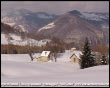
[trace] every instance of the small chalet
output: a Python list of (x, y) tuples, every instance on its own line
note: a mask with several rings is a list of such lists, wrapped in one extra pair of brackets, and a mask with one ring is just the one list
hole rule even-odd
[(72, 55), (70, 56), (71, 62), (78, 63), (79, 63), (79, 60), (82, 53), (80, 51), (76, 52), (78, 51), (74, 51)]
[(54, 60), (55, 56), (54, 58), (54, 54), (50, 51), (43, 51), (40, 56), (37, 60), (37, 61), (44, 62), (48, 62), (50, 60)]

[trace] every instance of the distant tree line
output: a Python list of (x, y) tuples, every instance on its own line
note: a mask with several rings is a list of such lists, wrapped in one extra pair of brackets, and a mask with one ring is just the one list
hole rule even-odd
[(98, 65), (104, 65), (109, 64), (109, 47), (103, 44), (99, 44), (95, 46), (93, 46), (93, 51), (98, 53), (97, 57), (97, 61)]
[[(30, 50), (29, 47), (31, 47), (27, 45), (23, 46), (15, 45), (10, 44), (8, 45), (1, 45), (1, 54), (25, 54), (30, 52)], [(32, 52), (40, 52), (41, 50), (42, 49), (38, 46), (32, 46), (31, 48)]]
[(46, 45), (42, 46), (36, 46), (32, 44), (34, 43), (30, 42), (26, 45), (23, 46), (10, 44), (6, 45), (1, 45), (1, 54), (22, 54), (31, 53), (29, 54), (34, 53), (40, 53), (45, 50), (50, 51), (54, 53), (61, 53), (65, 51), (65, 47), (64, 47), (62, 42), (59, 40), (55, 38), (52, 39), (55, 41), (47, 42)]

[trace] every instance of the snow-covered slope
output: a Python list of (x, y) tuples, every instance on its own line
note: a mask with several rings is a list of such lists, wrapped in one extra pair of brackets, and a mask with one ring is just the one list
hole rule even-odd
[(49, 39), (44, 39), (39, 41), (34, 39), (29, 38), (25, 39), (27, 38), (23, 39), (22, 40), (21, 36), (10, 33), (8, 34), (3, 34), (2, 32), (1, 37), (1, 44), (5, 44), (5, 45), (9, 44), (18, 45), (24, 45), (31, 44), (35, 46), (42, 46), (46, 44), (47, 42), (51, 42), (50, 41)]
[[(15, 28), (17, 28), (21, 31), (31, 33), (29, 32), (33, 33), (38, 29), (44, 26), (44, 25), (48, 25), (46, 24), (50, 23), (59, 17), (60, 16), (50, 14), (43, 12), (33, 12), (29, 10), (25, 9), (20, 9), (16, 10), (11, 10), (11, 12), (6, 10), (5, 11), (6, 14), (1, 13), (3, 14), (2, 15), (1, 22), (8, 24)], [(2, 12), (4, 12), (3, 9)]]
[(39, 62), (33, 61), (35, 62), (30, 62), (31, 59), (30, 59), (28, 55), (24, 54), (20, 55), (20, 54), (13, 55), (15, 54), (10, 55), (6, 55), (2, 54), (1, 59), (1, 83), (22, 83), (20, 82), (27, 83), (69, 83), (67, 82), (74, 83), (108, 83), (109, 81), (109, 66), (107, 65), (104, 66), (104, 65), (92, 67), (84, 69), (79, 69), (79, 66), (80, 65), (67, 62), (69, 63), (51, 62), (52, 63), (47, 62), (43, 63), (44, 62)]
[(89, 20), (102, 21), (102, 19), (108, 19), (109, 16), (107, 15), (99, 14), (86, 12), (83, 12), (81, 13), (83, 17)]
[(2, 21), (3, 23), (8, 25), (11, 26), (11, 27), (16, 29), (17, 30), (18, 28), (19, 32), (24, 32), (28, 33), (28, 32), (24, 27), (23, 25), (19, 25), (15, 23), (11, 22), (8, 22)]
[(14, 23), (4, 23), (12, 27), (16, 24)]
[(52, 21), (52, 23), (50, 23), (47, 25), (43, 27), (38, 30), (39, 31), (52, 28), (56, 26), (55, 25)]
[(109, 13), (103, 13), (89, 12), (82, 12), (80, 13), (83, 15), (79, 16), (85, 19), (90, 23), (98, 27), (102, 27), (101, 28), (105, 27), (109, 27)]
[(103, 28), (101, 27), (105, 26), (109, 27), (109, 13), (97, 12), (85, 12), (74, 10), (72, 11), (69, 12), (69, 13), (75, 16), (75, 15), (80, 17), (84, 20), (85, 20), (89, 23), (94, 25), (98, 27), (99, 27)]
[(5, 34), (1, 34), (1, 44), (8, 44), (7, 38), (6, 38)]

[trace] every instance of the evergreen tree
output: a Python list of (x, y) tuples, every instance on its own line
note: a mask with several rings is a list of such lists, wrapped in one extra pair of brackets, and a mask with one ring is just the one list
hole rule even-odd
[(85, 39), (85, 43), (82, 53), (80, 63), (81, 69), (82, 69), (96, 65), (95, 64), (95, 58), (93, 54), (91, 53), (92, 51), (90, 47), (90, 42), (89, 44), (88, 38)]
[(100, 60), (102, 66), (103, 65), (107, 65), (107, 58), (105, 54), (103, 54)]

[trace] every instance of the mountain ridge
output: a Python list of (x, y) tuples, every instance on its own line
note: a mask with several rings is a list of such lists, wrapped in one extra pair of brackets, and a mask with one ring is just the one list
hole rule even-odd
[[(101, 27), (94, 25), (86, 20), (84, 19), (86, 18), (81, 17), (81, 13), (80, 13), (76, 11), (72, 12), (70, 12), (63, 15), (58, 18), (53, 22), (55, 26), (51, 28), (50, 27), (47, 31), (44, 26), (43, 28), (45, 28), (40, 31), (38, 31), (38, 34), (43, 34), (48, 37), (53, 36), (57, 37), (64, 40), (67, 43), (74, 42), (81, 43), (85, 40), (83, 39), (87, 37), (90, 39), (91, 43), (96, 44), (97, 42), (100, 43), (104, 43), (104, 39), (109, 36), (108, 35), (108, 33), (106, 36), (104, 31)], [(108, 40), (109, 42), (108, 38), (105, 43), (106, 44), (108, 44)]]
[[(58, 37), (59, 39), (63, 40), (67, 43), (75, 42), (76, 43), (81, 43), (83, 42), (85, 37), (87, 37), (91, 40), (89, 41), (94, 44), (99, 43), (109, 44), (109, 13), (105, 13), (91, 12), (82, 12), (75, 10), (70, 11), (64, 14), (59, 16), (54, 14), (50, 14), (43, 12), (34, 12), (34, 13), (31, 11), (23, 9), (24, 10), (19, 10), (9, 14), (1, 19), (1, 23), (2, 22), (8, 25), (9, 25), (15, 29), (16, 29), (16, 31), (27, 33), (36, 37), (37, 36), (44, 36), (48, 38), (54, 37)], [(9, 15), (10, 14), (10, 17)], [(11, 15), (12, 14), (14, 15)]]

